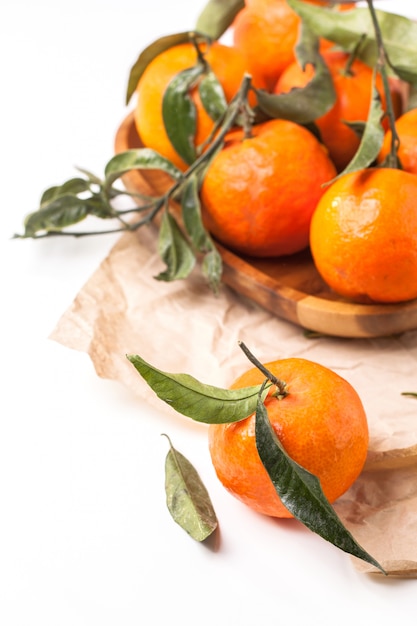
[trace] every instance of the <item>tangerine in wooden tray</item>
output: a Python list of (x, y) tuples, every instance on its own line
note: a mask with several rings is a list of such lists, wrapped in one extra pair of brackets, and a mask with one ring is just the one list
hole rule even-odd
[[(309, 249), (289, 256), (273, 258), (254, 258), (236, 254), (222, 245), (217, 244), (223, 263), (222, 281), (240, 294), (250, 299), (275, 315), (309, 330), (329, 335), (352, 338), (364, 338), (386, 336), (417, 328), (417, 300), (399, 304), (358, 304), (336, 295), (323, 281), (316, 270)], [(134, 170), (124, 175), (123, 181), (128, 191), (157, 194), (166, 189), (167, 181), (166, 175), (159, 171), (143, 171)], [(144, 147), (135, 127), (133, 112), (123, 120), (117, 131), (115, 139), (115, 148), (116, 154), (130, 149)]]

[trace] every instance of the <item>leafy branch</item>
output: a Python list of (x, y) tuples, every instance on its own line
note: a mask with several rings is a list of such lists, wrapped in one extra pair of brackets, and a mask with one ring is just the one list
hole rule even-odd
[[(210, 0), (197, 21), (197, 30), (161, 37), (143, 50), (132, 68), (129, 76), (126, 101), (131, 99), (140, 78), (150, 61), (165, 49), (183, 42), (192, 42), (197, 52), (196, 65), (180, 72), (170, 84), (163, 98), (163, 117), (168, 136), (178, 153), (189, 166), (184, 172), (155, 151), (148, 148), (133, 149), (116, 155), (106, 164), (104, 176), (100, 178), (83, 169), (79, 169), (79, 176), (46, 190), (42, 195), (39, 208), (25, 217), (23, 234), (15, 234), (18, 239), (64, 236), (81, 237), (111, 233), (132, 232), (157, 220), (159, 225), (158, 249), (166, 267), (156, 278), (165, 281), (186, 278), (200, 259), (202, 272), (214, 292), (218, 291), (222, 273), (222, 258), (203, 222), (199, 191), (205, 171), (211, 160), (222, 147), (226, 134), (234, 127), (240, 127), (248, 134), (253, 123), (273, 118), (284, 118), (303, 125), (316, 133), (315, 121), (334, 105), (335, 93), (330, 73), (320, 54), (318, 42), (320, 37), (328, 38), (346, 51), (355, 51), (359, 58), (375, 69), (374, 80), (379, 72), (382, 77), (393, 138), (389, 164), (399, 166), (396, 155), (398, 145), (388, 81), (389, 76), (393, 74), (408, 82), (415, 89), (417, 85), (417, 68), (414, 61), (417, 55), (417, 24), (403, 17), (374, 10), (372, 0), (368, 0), (368, 8), (342, 12), (332, 10), (333, 0), (329, 0), (329, 9), (296, 0), (286, 0), (302, 19), (302, 27), (296, 49), (296, 55), (302, 67), (311, 62), (315, 69), (314, 76), (305, 87), (292, 90), (287, 94), (273, 94), (253, 88), (250, 75), (245, 76), (235, 99), (227, 103), (221, 86), (205, 59), (201, 46), (207, 47), (230, 26), (236, 13), (242, 8), (242, 0)], [(382, 119), (384, 115), (379, 95), (374, 87), (372, 100), (358, 151), (344, 172), (365, 168), (374, 163), (383, 139)], [(171, 183), (163, 193), (150, 196), (130, 192), (117, 186), (121, 178), (136, 170), (158, 170), (169, 177)], [(198, 87), (200, 99), (214, 123), (213, 131), (202, 146), (194, 146), (195, 112), (190, 90)], [(78, 231), (75, 227), (88, 218), (112, 222), (112, 227)], [(257, 106), (251, 109), (247, 100), (249, 89), (256, 94)], [(119, 208), (122, 198), (133, 205), (127, 208)]]
[[(150, 148), (131, 149), (116, 155), (106, 164), (103, 180), (81, 169), (86, 178), (73, 178), (62, 185), (49, 188), (42, 195), (39, 209), (26, 217), (24, 224), (24, 233), (14, 237), (38, 239), (55, 236), (65, 236), (80, 237), (99, 234), (133, 231), (152, 222), (158, 214), (162, 212), (158, 244), (161, 255), (167, 266), (166, 270), (156, 277), (160, 280), (171, 280), (187, 277), (194, 267), (198, 253), (203, 255), (202, 270), (215, 293), (219, 287), (222, 269), (221, 258), (201, 218), (201, 208), (198, 190), (202, 174), (210, 160), (222, 146), (225, 137), (232, 127), (239, 124), (246, 126), (248, 117), (252, 120), (252, 111), (247, 102), (248, 93), (251, 88), (251, 76), (245, 76), (237, 94), (218, 118), (211, 141), (204, 152), (194, 159), (188, 169), (183, 172), (168, 160)], [(160, 170), (172, 179), (172, 185), (161, 195), (149, 197), (119, 189), (114, 184), (127, 173), (136, 170)], [(95, 217), (106, 220), (112, 219), (119, 223), (116, 227), (105, 230), (87, 231), (64, 230), (88, 218)], [(137, 201), (133, 208), (117, 210), (114, 202), (123, 196), (127, 196)], [(131, 214), (139, 214), (140, 219), (134, 221), (125, 219)], [(211, 87), (217, 91), (218, 86), (211, 81)], [(205, 83), (206, 97), (210, 87)]]

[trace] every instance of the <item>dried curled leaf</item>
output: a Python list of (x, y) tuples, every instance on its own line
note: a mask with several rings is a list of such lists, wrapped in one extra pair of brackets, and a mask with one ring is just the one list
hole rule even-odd
[(198, 541), (204, 541), (215, 531), (218, 525), (217, 517), (208, 492), (197, 471), (187, 458), (174, 448), (168, 436), (170, 448), (165, 460), (165, 486), (167, 507), (173, 519), (193, 538)]

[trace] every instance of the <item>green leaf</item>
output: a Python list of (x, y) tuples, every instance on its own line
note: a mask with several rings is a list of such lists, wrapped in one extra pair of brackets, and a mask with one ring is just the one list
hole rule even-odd
[(312, 531), (342, 550), (373, 565), (385, 573), (379, 563), (360, 546), (351, 534), (344, 526), (329, 503), (323, 492), (318, 478), (306, 470), (289, 457), (274, 431), (269, 420), (266, 408), (261, 397), (256, 408), (255, 433), (257, 449), (262, 462), (282, 502), (295, 518), (301, 522)]
[(204, 64), (198, 62), (195, 66), (184, 70), (178, 73), (170, 82), (163, 96), (162, 109), (163, 119), (166, 132), (171, 143), (175, 150), (188, 165), (192, 164), (197, 157), (195, 142), (195, 138), (197, 123), (197, 115), (195, 106), (190, 93), (191, 89), (195, 86), (197, 80), (204, 71)]
[(216, 295), (219, 291), (220, 283), (223, 270), (223, 266), (222, 257), (214, 245), (213, 248), (205, 254), (202, 264), (202, 274), (206, 277), (211, 288)]
[(79, 177), (77, 177), (68, 180), (59, 186), (55, 186), (45, 190), (42, 195), (40, 203), (41, 206), (49, 203), (53, 200), (61, 196), (72, 195), (76, 196), (90, 190), (90, 181)]
[[(287, 0), (288, 4), (302, 19), (305, 24), (318, 35), (328, 39), (338, 44), (343, 48), (350, 51), (354, 49), (360, 39), (364, 38), (358, 50), (358, 57), (373, 68), (377, 59), (377, 46), (374, 28), (369, 8), (357, 8), (351, 11), (342, 12), (320, 7), (298, 0)], [(384, 44), (392, 68), (399, 77), (410, 83), (417, 83), (417, 23), (405, 17), (382, 11), (376, 9), (376, 14)]]
[(59, 231), (83, 220), (91, 213), (89, 199), (80, 199), (72, 195), (59, 196), (44, 206), (39, 210), (30, 214), (25, 218), (24, 225), (25, 230), (23, 237), (27, 238), (33, 237), (38, 233), (42, 232)]
[(148, 64), (157, 56), (168, 48), (190, 41), (190, 32), (186, 31), (181, 33), (173, 34), (159, 38), (148, 46), (142, 51), (132, 67), (129, 74), (126, 98), (126, 104), (128, 104), (137, 87), (139, 81)]
[(171, 281), (186, 278), (195, 266), (195, 256), (189, 244), (185, 238), (174, 217), (168, 211), (164, 211), (159, 231), (158, 244), (158, 248), (160, 256), (167, 266), (166, 270), (155, 277), (157, 280), (166, 281)]
[(380, 151), (384, 137), (384, 129), (381, 123), (382, 118), (384, 114), (379, 93), (374, 84), (373, 89), (372, 101), (367, 121), (364, 127), (364, 131), (357, 151), (353, 158), (343, 171), (336, 177), (329, 184), (338, 178), (348, 173), (360, 170), (366, 168), (374, 162)]
[(201, 213), (201, 207), (198, 189), (198, 180), (197, 175), (191, 175), (182, 188), (181, 203), (182, 217), (186, 231), (190, 238), (195, 248), (200, 252), (204, 252), (212, 248), (212, 241), (210, 236), (203, 224)]
[(168, 437), (170, 449), (166, 457), (165, 468), (165, 486), (167, 507), (173, 519), (193, 538), (198, 541), (204, 541), (214, 532), (218, 525), (216, 514), (207, 490), (194, 466), (177, 450), (173, 446)]
[(237, 14), (245, 5), (244, 0), (209, 0), (198, 17), (196, 24), (196, 28), (199, 32), (204, 33), (214, 39), (218, 40), (232, 23)]
[[(255, 411), (261, 386), (260, 385), (238, 389), (224, 389), (202, 383), (188, 374), (178, 374), (164, 372), (152, 366), (138, 355), (129, 354), (127, 358), (159, 398), (178, 412), (196, 421), (211, 424), (229, 423), (239, 421), (251, 415)], [(263, 391), (263, 397), (267, 395), (267, 390)]]
[(301, 124), (310, 124), (323, 115), (333, 107), (336, 97), (332, 76), (327, 66), (319, 52), (319, 39), (307, 26), (303, 25), (300, 38), (296, 48), (297, 58), (303, 70), (308, 63), (313, 65), (315, 69), (313, 77), (305, 87), (295, 88), (288, 93), (272, 94), (262, 90), (256, 90), (259, 108), (270, 117), (285, 119)]
[(417, 108), (417, 85), (411, 85), (410, 88), (407, 100), (406, 106), (406, 110), (410, 110), (416, 108)]
[(183, 187), (181, 200), (182, 216), (185, 228), (195, 248), (200, 252), (204, 253), (202, 265), (202, 271), (214, 293), (218, 293), (223, 268), (222, 259), (209, 233), (205, 228), (202, 220), (200, 199), (198, 191), (198, 181), (197, 174), (189, 177), (186, 183)]
[(208, 70), (201, 79), (199, 86), (199, 93), (201, 101), (205, 110), (211, 119), (216, 122), (216, 121), (220, 120), (227, 110), (227, 101), (222, 86), (213, 71)]
[(128, 171), (136, 169), (159, 169), (164, 171), (170, 175), (175, 181), (180, 181), (183, 177), (183, 173), (170, 161), (152, 149), (148, 148), (140, 148), (138, 149), (131, 149), (120, 153), (114, 156), (107, 164), (105, 170), (105, 187), (108, 191), (115, 181)]

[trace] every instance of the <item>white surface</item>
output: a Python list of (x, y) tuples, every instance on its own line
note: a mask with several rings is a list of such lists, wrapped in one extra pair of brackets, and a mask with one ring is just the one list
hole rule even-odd
[[(284, 615), (291, 614), (291, 623), (386, 624), (406, 622), (417, 606), (417, 581), (374, 580), (357, 574), (347, 556), (295, 524), (277, 522), (257, 516), (229, 496), (218, 483), (210, 463), (203, 429), (173, 422), (142, 404), (120, 385), (98, 379), (88, 357), (49, 341), (48, 334), (117, 238), (112, 236), (76, 240), (10, 241), (10, 235), (20, 230), (24, 215), (37, 207), (41, 191), (74, 175), (73, 165), (83, 166), (100, 175), (112, 153), (114, 132), (126, 113), (124, 98), (128, 72), (140, 50), (158, 36), (191, 28), (204, 2), (73, 0), (68, 4), (3, 0), (0, 33), (2, 73), (1, 141), (2, 219), (1, 266), (2, 302), (1, 345), (2, 372), (0, 454), (0, 623), (4, 626), (120, 626), (164, 624), (246, 626), (280, 623)], [(175, 445), (195, 464), (210, 491), (221, 524), (220, 543), (215, 550), (194, 542), (171, 519), (165, 507), (163, 465), (168, 446), (160, 434), (168, 431)], [(417, 17), (415, 3), (385, 0), (378, 5)]]

